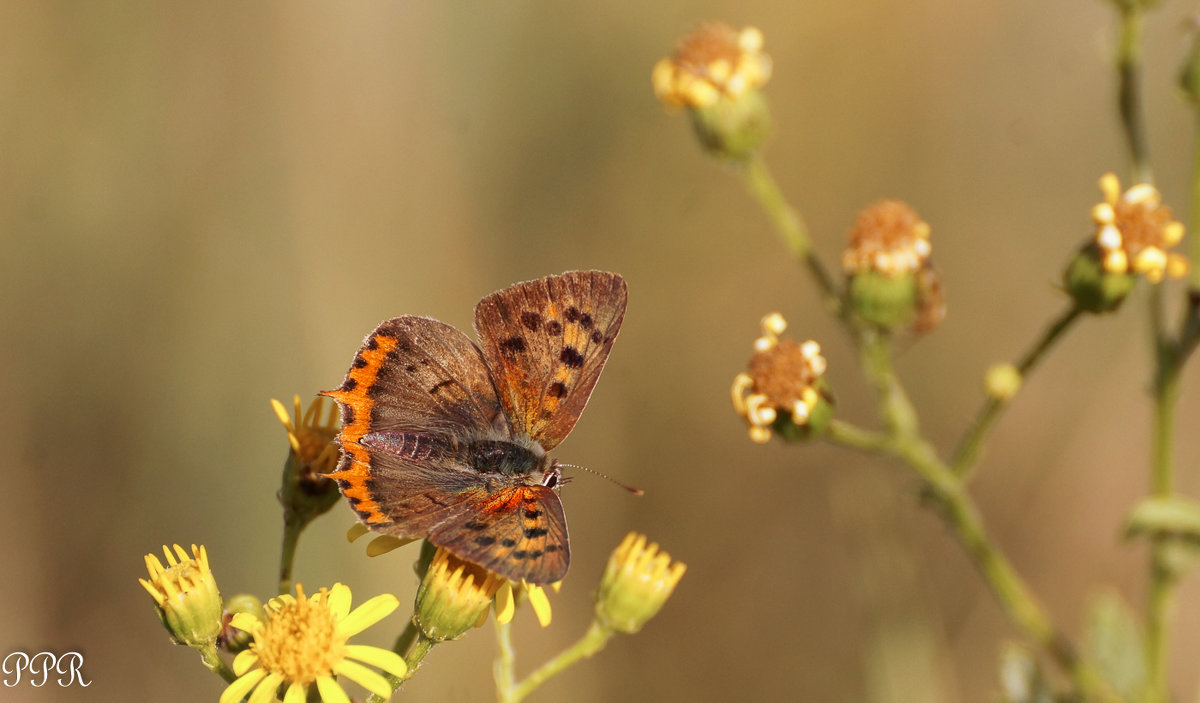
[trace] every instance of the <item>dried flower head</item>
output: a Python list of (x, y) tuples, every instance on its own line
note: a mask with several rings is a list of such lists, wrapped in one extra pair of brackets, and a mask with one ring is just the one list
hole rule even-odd
[(754, 343), (756, 351), (749, 363), (749, 371), (738, 374), (731, 390), (734, 410), (748, 422), (750, 439), (761, 443), (769, 440), (772, 428), (782, 411), (789, 416), (793, 425), (820, 430), (828, 418), (830, 407), (823, 389), (822, 377), (827, 365), (817, 342), (811, 340), (801, 343), (778, 337), (786, 328), (786, 322), (780, 313), (771, 313), (761, 320), (763, 334)]
[(892, 278), (915, 273), (928, 266), (931, 253), (930, 228), (908, 204), (898, 200), (881, 200), (860, 212), (849, 236), (850, 246), (842, 256), (843, 270), (849, 275), (870, 271), (877, 272)]
[(1095, 242), (1099, 249), (1104, 271), (1113, 274), (1142, 274), (1152, 283), (1159, 283), (1166, 275), (1177, 279), (1188, 272), (1188, 262), (1184, 257), (1169, 250), (1181, 241), (1184, 234), (1184, 224), (1172, 219), (1172, 211), (1162, 203), (1161, 193), (1153, 186), (1145, 183), (1138, 184), (1121, 193), (1119, 180), (1115, 174), (1108, 173), (1101, 178), (1099, 184), (1105, 200), (1092, 208), (1092, 217), (1097, 226)]
[(715, 22), (701, 25), (680, 42), (671, 57), (660, 60), (652, 70), (652, 82), (656, 96), (666, 105), (672, 107), (705, 108), (715, 104), (722, 96), (735, 98), (765, 84), (770, 77), (772, 66), (770, 58), (762, 52), (763, 35), (757, 28), (749, 27), (737, 30), (724, 23)]

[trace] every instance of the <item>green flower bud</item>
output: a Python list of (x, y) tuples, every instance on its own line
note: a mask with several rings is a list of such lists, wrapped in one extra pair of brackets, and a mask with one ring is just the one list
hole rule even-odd
[(239, 594), (226, 601), (222, 619), (222, 628), (216, 644), (230, 653), (236, 653), (246, 649), (253, 640), (253, 636), (248, 631), (230, 626), (234, 616), (240, 613), (249, 614), (261, 622), (265, 622), (267, 617), (261, 601), (255, 596), (248, 594)]
[(1081, 309), (1094, 313), (1105, 313), (1117, 310), (1134, 288), (1137, 279), (1136, 275), (1130, 273), (1106, 271), (1102, 262), (1100, 248), (1094, 241), (1084, 246), (1071, 261), (1064, 274), (1064, 287)]
[(165, 545), (163, 549), (168, 564), (166, 568), (154, 554), (146, 554), (145, 561), (151, 579), (138, 579), (155, 600), (157, 612), (162, 623), (176, 643), (198, 648), (210, 647), (215, 642), (222, 629), (222, 601), (214, 578), (210, 570), (205, 548), (192, 545), (192, 558), (180, 545), (174, 545), (174, 555)]
[(436, 642), (460, 638), (468, 631), (485, 620), (494, 596), (505, 580), (482, 568), (460, 559), (446, 549), (438, 548), (424, 576), (416, 596), (414, 620), (426, 638)]
[(668, 554), (659, 552), (658, 544), (647, 544), (645, 536), (631, 531), (611, 555), (601, 582), (596, 601), (596, 616), (599, 623), (609, 629), (629, 634), (638, 632), (644, 624), (656, 615), (671, 595), (686, 569), (686, 565), (679, 562), (672, 563)]

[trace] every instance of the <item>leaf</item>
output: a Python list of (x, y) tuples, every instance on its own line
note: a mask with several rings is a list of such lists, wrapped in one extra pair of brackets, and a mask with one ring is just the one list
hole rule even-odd
[(1087, 607), (1085, 643), (1086, 649), (1100, 671), (1118, 693), (1126, 700), (1134, 700), (1144, 688), (1146, 680), (1143, 653), (1143, 638), (1140, 626), (1132, 610), (1117, 591), (1108, 589), (1092, 597)]

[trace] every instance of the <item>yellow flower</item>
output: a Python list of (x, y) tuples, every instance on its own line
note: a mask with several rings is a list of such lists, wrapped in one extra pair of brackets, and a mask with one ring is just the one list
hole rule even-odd
[(417, 591), (414, 620), (426, 637), (437, 642), (461, 638), (470, 628), (479, 626), (485, 621), (493, 599), (504, 580), (483, 568), (459, 558), (446, 549), (438, 547)]
[[(475, 607), (482, 595), (486, 594), (488, 603), (493, 605), (498, 623), (508, 623), (513, 619), (517, 603), (524, 599), (528, 601), (542, 627), (548, 627), (552, 620), (551, 605), (543, 587), (532, 584), (511, 582), (479, 566), (461, 559), (446, 549), (437, 547), (426, 541), (422, 546), (422, 552), (414, 567), (422, 582), (418, 597), (416, 618), (420, 616), (423, 593), (426, 597), (425, 605), (429, 610), (426, 619), (433, 631), (444, 632), (458, 630), (458, 623), (448, 627), (439, 623), (443, 617), (459, 618), (453, 613), (466, 611)], [(415, 541), (411, 539), (402, 539), (389, 535), (378, 535), (368, 544), (367, 555), (374, 558)], [(367, 533), (368, 529), (357, 522), (348, 532), (347, 538), (352, 542)], [(471, 623), (476, 627), (481, 626), (486, 620), (487, 611), (485, 607)], [(550, 585), (556, 593), (561, 589), (561, 581)], [(436, 576), (430, 576), (436, 566)], [(454, 639), (443, 635), (442, 639)]]
[(229, 685), (220, 698), (220, 703), (234, 703), (249, 695), (249, 703), (268, 703), (275, 700), (280, 687), (286, 686), (283, 703), (303, 703), (314, 685), (324, 703), (349, 703), (349, 699), (334, 676), (344, 676), (383, 698), (390, 697), (393, 688), (384, 676), (363, 664), (376, 667), (400, 679), (408, 672), (402, 657), (392, 651), (370, 646), (348, 644), (349, 638), (379, 621), (397, 608), (398, 600), (390, 594), (378, 595), (351, 611), (351, 592), (347, 586), (338, 583), (307, 598), (297, 584), (297, 596), (283, 595), (273, 599), (266, 605), (267, 617), (265, 623), (246, 613), (235, 614), (231, 624), (250, 633), (255, 641), (233, 660), (233, 669), (239, 678)]
[(811, 340), (801, 343), (778, 337), (786, 328), (786, 322), (780, 313), (770, 313), (761, 322), (763, 333), (755, 342), (755, 352), (749, 363), (749, 371), (736, 375), (731, 392), (734, 410), (748, 422), (750, 439), (761, 444), (768, 441), (781, 411), (787, 413), (794, 426), (815, 430), (822, 429), (833, 412), (822, 379), (827, 366), (818, 343)]
[(597, 595), (596, 612), (598, 620), (610, 629), (626, 633), (635, 633), (661, 609), (686, 571), (686, 565), (680, 562), (672, 563), (669, 554), (660, 551), (657, 544), (646, 544), (646, 536), (631, 531), (611, 555)]
[(667, 106), (702, 109), (713, 105), (722, 97), (736, 98), (765, 84), (770, 77), (772, 66), (770, 58), (762, 52), (763, 34), (756, 28), (750, 26), (738, 31), (725, 23), (709, 23), (699, 27), (682, 40), (671, 57), (662, 59), (656, 64), (652, 72), (652, 82), (656, 96)]
[(1172, 211), (1162, 204), (1161, 194), (1154, 186), (1144, 183), (1135, 185), (1121, 194), (1119, 180), (1115, 174), (1107, 173), (1100, 180), (1099, 185), (1105, 200), (1092, 208), (1092, 217), (1096, 225), (1095, 243), (1099, 248), (1104, 271), (1113, 274), (1142, 274), (1152, 283), (1159, 283), (1166, 275), (1176, 279), (1184, 276), (1189, 268), (1187, 260), (1182, 256), (1169, 250), (1180, 242), (1184, 234), (1184, 224), (1172, 219)]
[(191, 545), (192, 557), (176, 543), (173, 554), (164, 544), (163, 551), (168, 564), (166, 569), (154, 554), (146, 554), (145, 561), (151, 579), (138, 579), (155, 601), (159, 616), (175, 642), (195, 647), (209, 646), (214, 643), (222, 628), (222, 601), (203, 546)]
[(331, 473), (336, 467), (339, 451), (333, 440), (338, 432), (337, 404), (333, 402), (328, 403), (328, 412), (325, 411), (325, 397), (318, 396), (304, 411), (299, 395), (293, 397), (293, 415), (289, 415), (283, 403), (275, 399), (271, 400), (273, 409), (286, 430), (291, 449), (300, 461), (305, 475), (316, 481), (321, 474)]

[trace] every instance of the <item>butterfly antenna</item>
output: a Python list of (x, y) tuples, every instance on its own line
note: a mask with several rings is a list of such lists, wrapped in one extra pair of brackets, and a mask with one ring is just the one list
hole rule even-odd
[(636, 495), (640, 496), (644, 495), (644, 491), (640, 489), (623, 483), (603, 473), (585, 466), (571, 464), (559, 463), (558, 466), (583, 470), (598, 476), (609, 481), (618, 486)]

